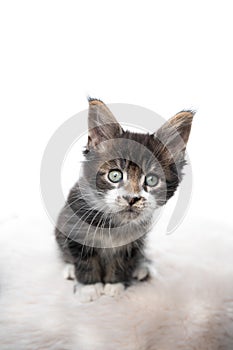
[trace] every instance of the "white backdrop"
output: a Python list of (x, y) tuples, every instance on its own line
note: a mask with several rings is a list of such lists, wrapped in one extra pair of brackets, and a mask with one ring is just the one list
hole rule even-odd
[[(0, 350), (64, 349), (97, 350), (165, 349), (233, 350), (233, 298), (232, 182), (232, 101), (233, 64), (232, 35), (233, 31), (232, 1), (149, 0), (141, 1), (74, 0), (64, 1), (59, 0), (21, 1), (0, 1), (0, 114), (1, 118), (0, 139), (1, 158), (0, 207), (0, 280), (1, 287), (0, 314)], [(186, 221), (174, 235), (166, 236), (158, 243), (156, 235), (152, 236), (152, 253), (153, 269), (158, 272), (150, 281), (127, 289), (119, 299), (103, 296), (96, 302), (81, 305), (73, 291), (73, 282), (64, 281), (61, 271), (63, 267), (57, 256), (52, 226), (45, 213), (40, 194), (40, 165), (44, 150), (50, 138), (57, 128), (70, 117), (87, 108), (86, 94), (102, 99), (105, 103), (129, 103), (151, 109), (166, 119), (181, 110), (191, 108), (197, 110), (188, 146), (193, 169), (193, 198)], [(74, 149), (67, 158), (62, 175), (63, 186), (66, 193), (76, 179), (74, 173), (80, 159), (78, 152), (76, 157)], [(164, 232), (164, 223), (161, 219), (159, 232)], [(167, 206), (172, 207), (172, 199)]]
[(13, 215), (43, 215), (39, 186), (40, 163), (45, 146), (56, 128), (68, 118), (87, 107), (86, 95), (89, 94), (110, 103), (124, 102), (140, 105), (153, 110), (166, 118), (185, 108), (192, 108), (198, 111), (196, 115), (188, 148), (194, 172), (193, 200), (190, 209), (193, 213), (232, 224), (232, 129), (232, 92), (233, 70), (232, 34), (233, 30), (231, 5), (231, 1), (121, 1), (113, 2), (100, 0), (98, 1), (42, 1), (38, 2), (26, 1), (15, 1), (1, 2), (0, 15), (1, 53), (0, 103), (1, 127), (1, 180), (0, 184), (2, 220)]

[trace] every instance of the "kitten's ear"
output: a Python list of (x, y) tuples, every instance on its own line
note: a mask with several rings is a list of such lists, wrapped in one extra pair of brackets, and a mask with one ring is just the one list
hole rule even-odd
[(164, 146), (164, 150), (167, 154), (166, 155), (168, 159), (172, 159), (176, 161), (182, 160), (184, 158), (184, 154), (189, 137), (190, 132), (193, 118), (196, 112), (189, 110), (185, 111), (182, 111), (177, 114), (171, 118), (155, 133), (155, 137), (159, 139)]
[(88, 126), (88, 142), (87, 149), (94, 147), (102, 141), (111, 139), (122, 134), (123, 130), (122, 128), (115, 118), (112, 113), (106, 105), (101, 101), (96, 99), (88, 98), (89, 105)]

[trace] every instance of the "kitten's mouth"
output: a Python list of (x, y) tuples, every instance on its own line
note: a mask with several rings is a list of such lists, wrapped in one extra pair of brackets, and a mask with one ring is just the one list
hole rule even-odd
[(140, 215), (141, 214), (141, 210), (140, 209), (129, 206), (127, 207), (123, 210), (123, 214), (124, 213), (128, 216), (126, 217), (133, 218), (134, 218)]

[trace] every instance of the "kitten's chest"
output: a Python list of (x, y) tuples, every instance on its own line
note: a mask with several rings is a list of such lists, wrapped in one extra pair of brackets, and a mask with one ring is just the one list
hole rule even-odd
[(95, 248), (95, 253), (104, 264), (108, 264), (110, 261), (115, 260), (124, 259), (126, 260), (133, 256), (136, 249), (137, 248), (133, 247), (133, 244), (129, 244), (122, 246), (120, 246), (108, 248)]
[(133, 272), (137, 266), (139, 258), (139, 251), (130, 245), (121, 247), (104, 249), (98, 249), (96, 253), (98, 257), (101, 268), (102, 274), (102, 279), (104, 283), (116, 283), (122, 280), (126, 284), (131, 280)]

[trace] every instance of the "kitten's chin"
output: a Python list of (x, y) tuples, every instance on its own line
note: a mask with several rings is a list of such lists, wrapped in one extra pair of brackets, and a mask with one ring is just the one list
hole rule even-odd
[(126, 222), (130, 222), (139, 218), (142, 216), (142, 211), (140, 210), (135, 209), (131, 208), (125, 208), (127, 209), (122, 210), (120, 214), (120, 218), (121, 220)]
[(124, 212), (123, 215), (124, 217), (129, 219), (130, 220), (135, 219), (133, 218), (137, 218), (139, 217), (141, 213), (134, 211), (128, 210)]

